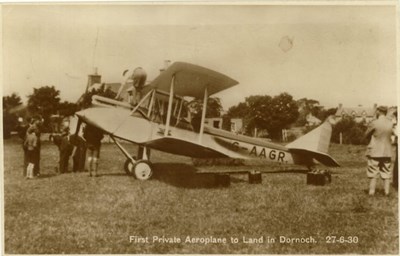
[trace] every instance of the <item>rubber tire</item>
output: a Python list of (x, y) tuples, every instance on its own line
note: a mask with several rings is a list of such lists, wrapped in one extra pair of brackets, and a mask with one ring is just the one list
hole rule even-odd
[[(135, 178), (139, 180), (147, 180), (151, 178), (152, 174), (152, 166), (150, 162), (151, 161), (143, 160), (138, 160), (136, 164), (133, 171)], [(137, 169), (139, 168), (145, 168), (143, 169)]]
[[(126, 159), (125, 163), (124, 164), (124, 168), (125, 172), (129, 175), (134, 176), (134, 170), (135, 164), (132, 163), (130, 159)], [(131, 157), (136, 160), (136, 157), (134, 156)]]

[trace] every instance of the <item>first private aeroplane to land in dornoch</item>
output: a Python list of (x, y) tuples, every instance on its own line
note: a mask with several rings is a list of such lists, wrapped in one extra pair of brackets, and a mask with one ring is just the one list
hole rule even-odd
[[(152, 166), (150, 160), (150, 149), (196, 158), (225, 158), (246, 159), (253, 158), (264, 159), (268, 162), (302, 165), (312, 168), (317, 162), (330, 167), (336, 167), (340, 165), (327, 153), (332, 131), (332, 120), (329, 118), (318, 127), (291, 143), (285, 146), (272, 143), (265, 140), (237, 134), (206, 125), (205, 120), (208, 97), (238, 84), (235, 80), (223, 74), (197, 65), (181, 62), (176, 62), (171, 65), (142, 90), (143, 96), (139, 102), (135, 105), (95, 95), (92, 99), (92, 103), (90, 107), (75, 113), (79, 119), (77, 133), (82, 122), (98, 127), (111, 138), (126, 157), (125, 171), (141, 180), (148, 180), (152, 174)], [(203, 100), (200, 122), (193, 122), (188, 111), (187, 97)], [(120, 139), (139, 145), (139, 152), (138, 157), (133, 157), (121, 144)]]

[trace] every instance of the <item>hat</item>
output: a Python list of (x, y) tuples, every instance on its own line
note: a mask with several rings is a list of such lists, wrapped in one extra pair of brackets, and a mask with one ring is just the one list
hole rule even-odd
[(379, 111), (385, 114), (387, 113), (387, 107), (383, 106), (379, 106), (377, 109), (377, 111)]

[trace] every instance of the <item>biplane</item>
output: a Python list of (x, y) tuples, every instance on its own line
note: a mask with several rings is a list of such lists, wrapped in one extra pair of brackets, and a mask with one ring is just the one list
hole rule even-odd
[[(150, 161), (150, 150), (156, 150), (194, 158), (234, 158), (245, 159), (256, 158), (284, 164), (304, 165), (310, 168), (315, 165), (316, 161), (328, 166), (335, 167), (340, 165), (327, 153), (329, 145), (332, 129), (329, 119), (315, 129), (286, 146), (275, 144), (265, 140), (237, 134), (206, 125), (205, 120), (207, 108), (207, 101), (210, 96), (239, 84), (236, 80), (218, 72), (197, 65), (181, 62), (174, 62), (148, 85), (144, 87), (143, 96), (138, 104), (134, 106), (128, 103), (98, 96), (92, 96), (92, 106), (76, 113), (79, 120), (77, 131), (79, 130), (79, 124), (83, 122), (98, 127), (111, 137), (114, 142), (126, 157), (125, 171), (140, 180), (148, 180), (152, 175), (152, 165)], [(198, 99), (202, 100), (201, 122), (195, 123), (190, 119), (187, 97)], [(120, 140), (126, 141), (139, 145), (139, 150), (137, 157), (132, 156), (124, 147)]]

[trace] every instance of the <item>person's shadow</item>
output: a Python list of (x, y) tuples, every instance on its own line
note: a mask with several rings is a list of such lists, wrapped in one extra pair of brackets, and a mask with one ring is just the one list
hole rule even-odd
[(56, 176), (58, 176), (58, 173), (48, 173), (44, 174), (40, 174), (39, 176), (36, 176), (37, 179), (41, 179), (50, 178)]

